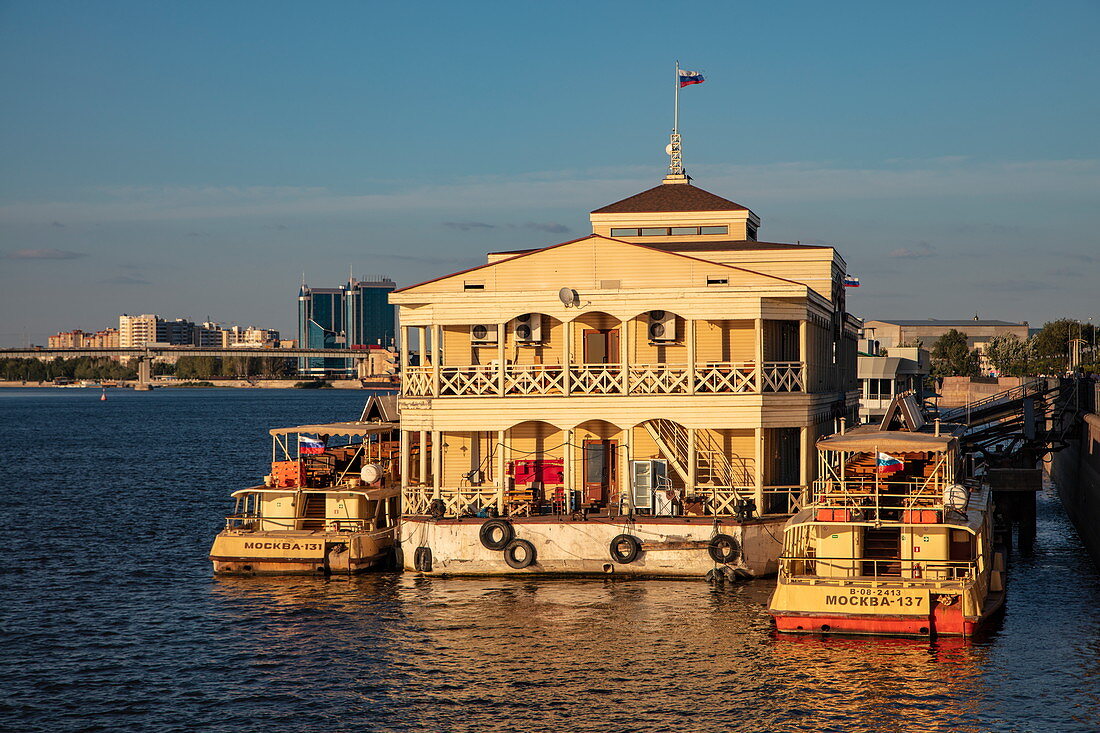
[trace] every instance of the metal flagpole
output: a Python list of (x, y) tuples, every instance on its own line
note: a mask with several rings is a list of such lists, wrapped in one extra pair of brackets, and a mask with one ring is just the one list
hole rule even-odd
[(674, 88), (675, 92), (674, 115), (674, 122), (673, 133), (678, 132), (678, 118), (679, 96), (679, 92), (680, 86), (679, 81), (680, 71), (678, 63), (676, 59), (675, 66), (675, 84)]
[(681, 152), (681, 143), (678, 128), (679, 97), (680, 81), (680, 67), (677, 59), (675, 65), (674, 110), (674, 125), (667, 150), (670, 157), (669, 174), (673, 176), (678, 176), (683, 174), (683, 170)]

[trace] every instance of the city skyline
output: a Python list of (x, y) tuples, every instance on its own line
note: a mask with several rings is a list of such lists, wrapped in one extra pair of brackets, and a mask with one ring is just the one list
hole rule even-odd
[(361, 276), (388, 275), (401, 287), (484, 262), (485, 252), (549, 245), (588, 234), (587, 212), (657, 184), (668, 165), (663, 150), (671, 124), (673, 62), (704, 72), (707, 82), (684, 90), (681, 115), (685, 164), (698, 186), (747, 206), (761, 216), (760, 240), (834, 244), (863, 285), (849, 295), (853, 312), (864, 318), (992, 318), (1040, 324), (1061, 316), (1100, 320), (1091, 284), (1100, 272), (1095, 232), (1100, 226), (1100, 156), (1095, 135), (1098, 52), (1090, 39), (1100, 17), (1096, 4), (1069, 2), (1048, 8), (1016, 3), (887, 7), (866, 3), (826, 9), (807, 3), (768, 7), (701, 6), (670, 45), (669, 8), (626, 3), (532, 7), (430, 3), (408, 8), (340, 3), (322, 6), (196, 3), (170, 8), (125, 1), (100, 4), (10, 2), (0, 12), (0, 137), (8, 174), (0, 183), (0, 346), (42, 342), (57, 330), (104, 328), (122, 312), (167, 312), (198, 320), (224, 315), (294, 333), (299, 278), (325, 285), (346, 280), (349, 265)]

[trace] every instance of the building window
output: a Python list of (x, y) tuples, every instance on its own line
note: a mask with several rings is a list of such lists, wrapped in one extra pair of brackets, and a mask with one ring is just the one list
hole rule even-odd
[(728, 285), (728, 277), (724, 276), (707, 276), (707, 286), (717, 286)]
[(893, 396), (892, 387), (892, 380), (888, 379), (867, 379), (865, 382), (865, 396), (870, 399), (889, 399)]
[(464, 291), (483, 291), (485, 288), (484, 282), (480, 281), (464, 281)]
[(700, 226), (699, 231), (700, 235), (728, 234), (728, 226)]
[(639, 229), (635, 228), (611, 228), (611, 237), (634, 237), (639, 236)]
[(666, 226), (661, 228), (642, 228), (640, 231), (640, 236), (668, 236), (669, 230)]

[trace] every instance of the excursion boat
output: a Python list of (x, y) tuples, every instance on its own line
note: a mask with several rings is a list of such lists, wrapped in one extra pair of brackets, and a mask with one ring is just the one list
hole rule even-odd
[(394, 473), (399, 461), (395, 397), (371, 397), (359, 421), (294, 426), (269, 430), (273, 443), (271, 470), (262, 484), (233, 492), (237, 507), (215, 539), (209, 556), (216, 574), (243, 575), (272, 574), (352, 574), (393, 562), (399, 517), (400, 480)]
[(769, 607), (779, 632), (814, 633), (969, 636), (1004, 605), (1004, 553), (995, 547), (990, 488), (976, 480), (963, 478), (964, 456), (960, 453), (959, 431), (943, 431), (938, 423), (932, 431), (884, 430), (871, 424), (817, 441), (819, 471), (811, 503), (790, 519), (786, 525), (777, 586)]

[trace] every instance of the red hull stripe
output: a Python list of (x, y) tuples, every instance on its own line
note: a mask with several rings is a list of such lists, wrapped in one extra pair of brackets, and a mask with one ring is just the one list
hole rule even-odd
[(971, 635), (978, 624), (958, 618), (958, 623), (934, 623), (928, 616), (920, 617), (833, 616), (794, 616), (774, 615), (778, 631), (797, 633), (840, 633), (927, 636), (934, 632), (943, 635)]

